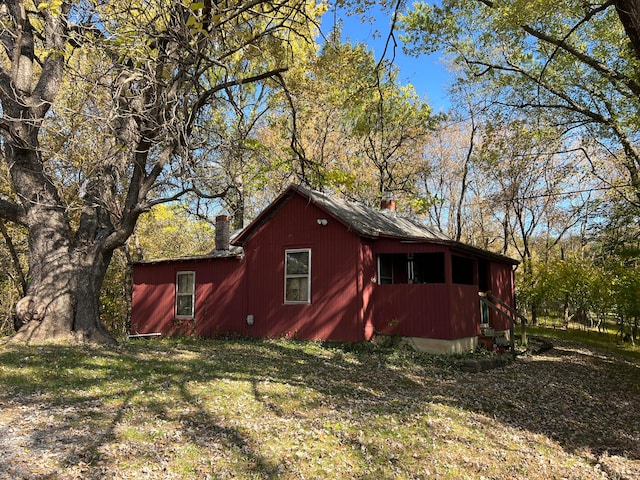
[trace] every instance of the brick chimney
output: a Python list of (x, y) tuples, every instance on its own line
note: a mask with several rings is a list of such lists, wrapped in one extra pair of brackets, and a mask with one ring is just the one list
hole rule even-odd
[(221, 251), (225, 251), (229, 250), (230, 246), (230, 223), (231, 217), (227, 215), (217, 215), (215, 221), (216, 219), (215, 228), (215, 250)]
[(381, 199), (380, 204), (380, 210), (386, 210), (394, 212), (396, 209), (396, 201), (391, 192), (385, 191)]

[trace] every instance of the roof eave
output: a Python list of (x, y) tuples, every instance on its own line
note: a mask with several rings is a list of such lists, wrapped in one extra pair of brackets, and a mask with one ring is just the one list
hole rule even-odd
[(244, 256), (244, 251), (215, 251), (209, 254), (179, 257), (163, 258), (145, 260), (133, 261), (131, 265), (150, 265), (164, 263), (191, 262), (194, 261), (202, 261), (220, 259), (229, 258), (227, 259), (240, 258)]
[(489, 258), (501, 261), (501, 262), (519, 266), (520, 261), (504, 255), (486, 250), (477, 247), (453, 240), (440, 239), (434, 238), (400, 238), (401, 243), (427, 243), (445, 245), (455, 249), (462, 250), (473, 254), (477, 256)]

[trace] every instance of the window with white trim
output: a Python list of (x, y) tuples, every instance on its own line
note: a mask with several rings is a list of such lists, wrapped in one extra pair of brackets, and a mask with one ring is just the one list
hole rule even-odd
[(177, 272), (176, 281), (176, 317), (181, 318), (194, 318), (195, 294), (195, 272), (190, 271), (186, 272)]
[(285, 286), (284, 299), (285, 303), (310, 303), (311, 273), (311, 249), (285, 250)]

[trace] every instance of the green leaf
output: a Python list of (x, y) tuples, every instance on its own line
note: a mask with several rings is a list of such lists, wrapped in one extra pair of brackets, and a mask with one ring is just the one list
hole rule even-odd
[(194, 16), (190, 16), (186, 23), (186, 26), (198, 30), (202, 28), (202, 22), (198, 21), (198, 19)]

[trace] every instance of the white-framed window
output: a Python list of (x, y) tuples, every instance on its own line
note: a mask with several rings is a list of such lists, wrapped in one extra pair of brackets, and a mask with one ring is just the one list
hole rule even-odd
[(176, 278), (176, 318), (194, 318), (195, 298), (195, 272), (191, 271), (178, 271)]
[(292, 249), (285, 251), (285, 274), (284, 299), (285, 303), (310, 303), (311, 273), (311, 249)]

